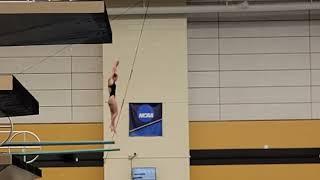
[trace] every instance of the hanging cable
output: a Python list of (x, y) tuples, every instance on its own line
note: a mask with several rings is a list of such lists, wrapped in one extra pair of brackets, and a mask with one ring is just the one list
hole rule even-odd
[[(135, 53), (131, 69), (128, 81), (126, 85), (125, 93), (122, 101), (118, 117), (117, 119), (118, 119), (115, 127), (117, 127), (120, 117), (123, 107), (127, 94), (129, 85), (132, 77), (135, 64), (136, 60), (138, 54), (141, 41), (142, 37), (143, 30), (144, 28), (147, 15), (149, 5), (149, 1), (147, 4), (147, 6), (144, 16), (142, 26), (139, 37), (137, 45), (135, 51)], [(113, 133), (113, 138), (115, 134), (116, 133)]]
[[(128, 91), (129, 84), (130, 84), (133, 73), (134, 68), (137, 57), (138, 54), (141, 41), (144, 28), (149, 6), (149, 2), (148, 0), (146, 10), (143, 19), (143, 21), (139, 36), (139, 37), (135, 50), (135, 54), (133, 59), (133, 63), (132, 64), (128, 81), (126, 85), (125, 93), (122, 101), (118, 117), (117, 116), (117, 121), (115, 127), (116, 128), (117, 128), (120, 118), (121, 114), (124, 104)], [(112, 140), (113, 142), (115, 135), (115, 134), (113, 131)], [(108, 152), (106, 152), (106, 156), (104, 158), (105, 160), (108, 156)]]
[[(56, 52), (52, 55), (44, 57), (44, 59), (43, 59), (38, 62), (27, 67), (20, 72), (18, 73), (13, 73), (16, 74), (22, 74), (35, 67), (36, 66), (41, 64), (50, 58), (54, 57), (66, 49), (72, 46), (72, 44), (68, 44), (70, 45), (67, 45), (62, 48)], [(110, 21), (111, 23), (114, 19), (115, 20), (124, 15), (132, 8), (137, 6), (138, 5), (143, 1), (141, 0), (139, 0), (129, 6), (124, 12), (117, 16), (116, 16), (112, 19)]]
[(22, 71), (18, 73), (13, 73), (16, 74), (22, 74), (27, 71), (35, 67), (36, 66), (41, 64), (48, 59), (54, 57), (58, 54), (60, 53), (69, 47), (73, 46), (72, 45), (68, 45), (64, 47), (59, 50), (52, 55), (48, 56), (47, 56), (41, 60), (39, 62), (27, 67), (28, 68), (23, 69)]
[(141, 0), (139, 0), (134, 3), (128, 6), (121, 14), (116, 16), (109, 21), (111, 21), (115, 20), (122, 16), (122, 15), (126, 15), (126, 14), (131, 8), (135, 7), (141, 3), (142, 2), (144, 1)]

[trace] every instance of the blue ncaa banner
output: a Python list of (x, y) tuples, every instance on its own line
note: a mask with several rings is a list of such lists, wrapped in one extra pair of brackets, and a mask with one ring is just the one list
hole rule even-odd
[(129, 136), (133, 137), (136, 136), (162, 136), (162, 103), (129, 103)]

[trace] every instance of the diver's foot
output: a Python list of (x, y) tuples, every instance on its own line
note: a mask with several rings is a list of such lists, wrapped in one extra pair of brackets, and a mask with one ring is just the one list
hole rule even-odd
[(109, 127), (112, 133), (113, 132), (115, 135), (116, 133), (116, 129), (114, 125), (110, 125), (110, 127)]

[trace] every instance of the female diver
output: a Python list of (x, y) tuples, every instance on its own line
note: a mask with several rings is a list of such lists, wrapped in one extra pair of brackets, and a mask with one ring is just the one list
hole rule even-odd
[(110, 109), (111, 115), (111, 122), (110, 126), (111, 132), (117, 133), (116, 132), (116, 119), (118, 115), (118, 106), (116, 100), (115, 93), (116, 95), (116, 82), (118, 78), (117, 70), (119, 63), (118, 59), (113, 66), (112, 70), (112, 74), (111, 75), (108, 79), (108, 85), (109, 95), (108, 104)]

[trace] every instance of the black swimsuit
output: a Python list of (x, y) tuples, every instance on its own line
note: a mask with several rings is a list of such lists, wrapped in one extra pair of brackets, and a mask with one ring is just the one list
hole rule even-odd
[(111, 90), (110, 92), (110, 96), (114, 95), (115, 97), (116, 91), (116, 86), (115, 81), (112, 85), (108, 86)]

